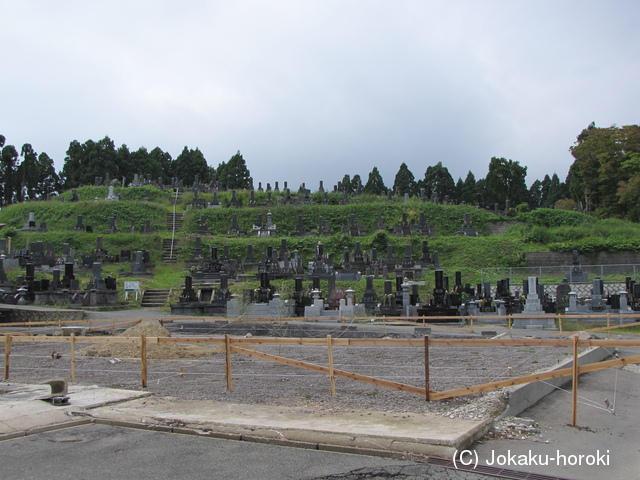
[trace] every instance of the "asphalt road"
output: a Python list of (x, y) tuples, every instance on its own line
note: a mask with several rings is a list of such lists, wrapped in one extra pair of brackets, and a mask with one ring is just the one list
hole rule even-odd
[(206, 480), (355, 479), (374, 478), (476, 480), (488, 477), (441, 467), (385, 458), (328, 452), (237, 441), (224, 440), (101, 425), (89, 424), (0, 442), (0, 475), (3, 480), (25, 479), (70, 480), (120, 479), (155, 480), (168, 478)]

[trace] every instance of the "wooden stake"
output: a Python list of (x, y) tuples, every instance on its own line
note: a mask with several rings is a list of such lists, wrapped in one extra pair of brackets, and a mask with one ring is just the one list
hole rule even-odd
[(329, 374), (331, 396), (335, 396), (335, 387), (334, 366), (333, 362), (332, 343), (332, 339), (331, 335), (327, 335), (328, 360)]
[(71, 382), (74, 383), (75, 381), (75, 334), (71, 332), (70, 345), (71, 367)]
[(475, 317), (471, 316), (470, 321), (470, 333), (474, 333), (474, 318)]
[(610, 339), (610, 331), (611, 323), (610, 325), (611, 319), (610, 312), (607, 312), (607, 339)]
[(146, 335), (142, 334), (141, 337), (141, 368), (142, 384), (142, 388), (147, 388), (147, 359), (146, 350), (147, 344), (146, 339)]
[(232, 369), (231, 356), (231, 351), (230, 338), (228, 334), (225, 334), (225, 343), (226, 361), (225, 372), (227, 384), (227, 391), (233, 391)]
[(429, 339), (428, 335), (425, 335), (424, 338), (425, 363), (425, 397), (426, 401), (430, 401), (430, 370), (429, 365), (430, 367), (429, 352)]
[(577, 419), (577, 403), (578, 381), (578, 335), (576, 334), (573, 338), (573, 379), (572, 386), (573, 384), (572, 393), (572, 426), (576, 427)]
[(4, 374), (3, 378), (5, 381), (9, 379), (10, 356), (11, 336), (11, 335), (6, 333), (5, 338), (5, 353), (4, 370)]

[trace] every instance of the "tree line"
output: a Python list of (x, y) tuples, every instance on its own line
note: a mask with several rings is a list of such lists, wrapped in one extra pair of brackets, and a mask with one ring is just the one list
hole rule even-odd
[[(345, 174), (339, 186), (341, 191), (381, 195), (391, 192), (400, 195), (417, 195), (460, 203), (504, 206), (508, 203), (517, 209), (555, 208), (574, 209), (604, 217), (614, 217), (640, 220), (640, 204), (636, 201), (640, 196), (640, 125), (598, 128), (592, 123), (580, 133), (570, 150), (574, 159), (564, 182), (554, 173), (532, 183), (530, 188), (526, 184), (527, 167), (509, 159), (496, 157), (490, 159), (486, 177), (477, 180), (472, 172), (455, 181), (442, 161), (427, 167), (423, 176), (416, 178), (405, 163), (401, 164), (392, 185), (386, 186), (378, 169), (374, 165), (365, 182), (359, 174)], [(227, 161), (211, 168), (200, 150), (185, 147), (175, 159), (168, 153), (157, 147), (149, 151), (144, 146), (132, 151), (124, 144), (119, 147), (107, 136), (100, 141), (70, 142), (62, 170), (56, 173), (53, 161), (46, 153), (37, 153), (30, 144), (24, 144), (19, 152), (13, 145), (5, 145), (5, 137), (0, 135), (1, 160), (0, 165), (0, 201), (2, 205), (39, 198), (84, 185), (93, 185), (95, 178), (108, 174), (115, 180), (131, 182), (137, 173), (169, 185), (172, 178), (180, 178), (186, 186), (194, 183), (196, 175), (201, 183), (214, 183), (220, 190), (253, 188), (253, 180), (240, 150)]]

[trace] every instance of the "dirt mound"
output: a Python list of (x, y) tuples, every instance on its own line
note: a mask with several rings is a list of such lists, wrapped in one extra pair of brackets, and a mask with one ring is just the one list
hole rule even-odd
[[(188, 346), (184, 346), (172, 343), (166, 344), (147, 344), (146, 354), (148, 359), (174, 359), (207, 357), (219, 352), (220, 350), (212, 347)], [(113, 343), (103, 343), (92, 345), (78, 351), (78, 354), (87, 356), (126, 359), (140, 359), (140, 343)], [(166, 329), (157, 321), (145, 321), (126, 330), (117, 336), (122, 337), (139, 337), (142, 335), (149, 337), (171, 337), (171, 333)]]
[(148, 337), (171, 337), (171, 333), (159, 323), (159, 321), (152, 320), (142, 322), (126, 330), (117, 336), (132, 337), (144, 335)]

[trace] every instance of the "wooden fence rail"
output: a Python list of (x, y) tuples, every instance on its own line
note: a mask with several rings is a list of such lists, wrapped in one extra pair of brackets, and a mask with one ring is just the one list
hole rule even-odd
[[(228, 335), (221, 337), (148, 337), (144, 335), (137, 337), (89, 337), (72, 335), (68, 337), (20, 336), (5, 334), (4, 339), (4, 381), (9, 380), (11, 345), (15, 343), (70, 343), (71, 381), (75, 381), (75, 346), (79, 343), (98, 343), (135, 344), (140, 345), (141, 377), (142, 388), (147, 388), (147, 346), (155, 344), (214, 344), (223, 345), (225, 349), (225, 374), (228, 391), (233, 389), (232, 366), (232, 353), (312, 371), (329, 376), (331, 395), (335, 394), (334, 378), (339, 377), (423, 396), (427, 401), (444, 399), (488, 391), (506, 387), (568, 376), (573, 376), (573, 410), (572, 423), (576, 425), (576, 399), (579, 374), (636, 363), (640, 363), (640, 354), (591, 364), (579, 365), (578, 347), (640, 347), (640, 340), (580, 339), (576, 336), (569, 339), (513, 339), (509, 338), (487, 339), (432, 339), (427, 336), (417, 339), (370, 339), (332, 338), (329, 334), (326, 338), (234, 338)], [(567, 368), (491, 382), (439, 392), (430, 390), (430, 350), (434, 347), (519, 347), (524, 346), (559, 347), (572, 348), (574, 367)], [(424, 387), (409, 385), (351, 372), (335, 369), (333, 365), (333, 348), (343, 346), (396, 347), (420, 347), (424, 349), (425, 378)], [(257, 351), (246, 347), (254, 345), (294, 345), (325, 346), (327, 350), (328, 366), (320, 365)]]

